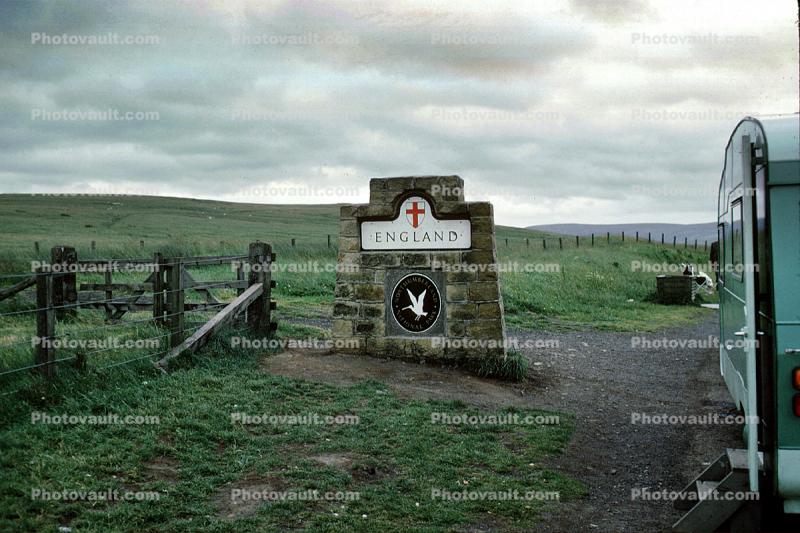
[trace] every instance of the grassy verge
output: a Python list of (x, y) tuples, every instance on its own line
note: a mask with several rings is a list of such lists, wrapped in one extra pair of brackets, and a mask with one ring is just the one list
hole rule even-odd
[[(557, 266), (553, 271), (531, 273), (507, 273), (501, 277), (506, 318), (509, 325), (523, 329), (549, 329), (553, 330), (594, 329), (617, 331), (651, 331), (688, 324), (703, 316), (707, 316), (708, 311), (698, 306), (668, 306), (655, 303), (656, 272), (647, 272), (644, 265), (679, 265), (684, 262), (698, 264), (705, 261), (705, 251), (674, 249), (643, 243), (617, 243), (616, 245), (566, 250), (548, 250), (522, 256), (511, 251), (499, 250), (501, 261), (529, 261), (550, 267)], [(704, 297), (707, 301), (716, 301), (716, 296)]]
[[(218, 341), (189, 368), (159, 378), (148, 365), (128, 367), (108, 374), (91, 375), (73, 383), (64, 375), (57, 389), (40, 388), (5, 404), (0, 459), (2, 471), (0, 529), (5, 531), (52, 530), (63, 524), (79, 531), (144, 530), (175, 531), (222, 531), (307, 529), (317, 531), (404, 531), (425, 526), (429, 531), (446, 531), (479, 525), (521, 531), (533, 528), (546, 502), (538, 500), (452, 502), (433, 497), (434, 491), (493, 493), (538, 491), (559, 494), (562, 501), (581, 495), (580, 484), (542, 466), (548, 457), (561, 452), (569, 439), (573, 419), (563, 414), (555, 425), (448, 425), (431, 423), (431, 413), (503, 414), (509, 412), (478, 411), (455, 402), (398, 400), (382, 383), (372, 382), (340, 388), (266, 375), (258, 370), (258, 356), (232, 352)], [(107, 414), (157, 416), (159, 424), (131, 425), (50, 425), (30, 423), (34, 410), (51, 414), (94, 415)], [(358, 417), (358, 424), (321, 425), (241, 424), (230, 422), (234, 411), (257, 415), (346, 415)], [(158, 501), (44, 501), (32, 498), (32, 491), (113, 491), (157, 492)], [(232, 502), (233, 490), (300, 494), (307, 490), (358, 493), (355, 501)], [(542, 414), (528, 410), (516, 412), (521, 416)]]

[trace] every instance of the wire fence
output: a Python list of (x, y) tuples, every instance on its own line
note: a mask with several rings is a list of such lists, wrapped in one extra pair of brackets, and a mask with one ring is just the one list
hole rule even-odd
[[(687, 249), (709, 251), (714, 240), (707, 237), (690, 237), (660, 232), (635, 231), (614, 233), (609, 232), (578, 235), (541, 235), (531, 232), (532, 236), (522, 236), (518, 230), (512, 235), (505, 229), (498, 227), (495, 240), (498, 251), (526, 252), (564, 250), (573, 250), (577, 248), (611, 246), (633, 243), (643, 243), (671, 248)], [(273, 250), (286, 252), (335, 254), (339, 249), (338, 234), (326, 234), (314, 233), (294, 236), (276, 236), (272, 241)], [(78, 262), (82, 268), (100, 273), (104, 263), (116, 262), (124, 266), (143, 268), (154, 266), (154, 261), (145, 259), (106, 259), (101, 257), (103, 244), (97, 245), (94, 241), (83, 244), (80, 248), (81, 253), (93, 259)], [(229, 255), (229, 256), (192, 257), (194, 264), (198, 266), (215, 263), (221, 257), (225, 257), (232, 262), (248, 259), (243, 255)], [(243, 244), (236, 242), (219, 241), (220, 249), (229, 249)], [(40, 242), (34, 243), (35, 256), (41, 257), (44, 249)], [(144, 240), (139, 240), (139, 246), (142, 251), (146, 249)], [(173, 266), (176, 262), (160, 264), (164, 268)], [(19, 280), (30, 275), (17, 274)]]
[(607, 233), (556, 237), (513, 237), (497, 236), (496, 245), (499, 250), (558, 250), (619, 245), (623, 244), (638, 243), (656, 245), (673, 248), (701, 250), (708, 251), (711, 244), (709, 240), (685, 237), (671, 236), (661, 233), (657, 234), (636, 232), (629, 234), (624, 233), (618, 234)]

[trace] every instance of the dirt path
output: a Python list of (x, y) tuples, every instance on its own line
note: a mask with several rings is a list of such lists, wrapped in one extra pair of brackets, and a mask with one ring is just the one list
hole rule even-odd
[[(265, 360), (264, 369), (270, 373), (337, 384), (351, 384), (367, 378), (385, 382), (402, 397), (424, 397), (459, 400), (484, 407), (515, 405), (575, 413), (577, 420), (575, 434), (565, 454), (553, 461), (550, 467), (564, 472), (585, 483), (590, 492), (584, 499), (553, 506), (543, 518), (540, 531), (640, 532), (667, 531), (679, 515), (670, 502), (633, 500), (631, 494), (636, 489), (677, 491), (726, 447), (741, 446), (740, 426), (632, 424), (632, 413), (678, 415), (731, 414), (733, 408), (718, 372), (716, 348), (634, 348), (631, 334), (601, 332), (559, 333), (510, 331), (509, 335), (520, 342), (550, 340), (550, 348), (521, 348), (531, 363), (531, 380), (518, 385), (480, 379), (457, 370), (410, 363), (351, 356), (286, 352)], [(717, 329), (715, 315), (694, 326), (646, 335), (647, 341), (706, 341)]]
[[(567, 452), (556, 461), (555, 466), (587, 484), (591, 491), (584, 500), (565, 503), (545, 518), (542, 531), (669, 531), (671, 524), (681, 516), (669, 502), (633, 500), (633, 489), (678, 491), (710, 461), (728, 447), (740, 446), (741, 427), (718, 425), (648, 425), (631, 423), (633, 413), (677, 415), (735, 414), (718, 371), (717, 349), (673, 349), (632, 347), (632, 334), (592, 333), (554, 334), (559, 343), (559, 350), (534, 350), (527, 353), (529, 357), (542, 363), (533, 370), (551, 383), (534, 395), (536, 406), (575, 412), (577, 419), (576, 430)], [(713, 317), (696, 326), (646, 335), (647, 340), (705, 340), (715, 332), (717, 318)]]

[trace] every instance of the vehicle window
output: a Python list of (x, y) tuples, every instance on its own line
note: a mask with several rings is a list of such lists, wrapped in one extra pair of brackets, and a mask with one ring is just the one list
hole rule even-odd
[(738, 199), (731, 204), (731, 248), (732, 254), (731, 258), (732, 274), (738, 279), (742, 280), (743, 264), (743, 236), (742, 217), (743, 213), (742, 200)]

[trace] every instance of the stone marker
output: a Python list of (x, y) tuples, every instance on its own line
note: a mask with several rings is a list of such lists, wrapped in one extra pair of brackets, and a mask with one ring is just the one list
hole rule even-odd
[(504, 316), (497, 267), (492, 204), (485, 202), (464, 202), (464, 181), (457, 175), (371, 179), (370, 184), (370, 203), (342, 206), (337, 275), (333, 316), (333, 335), (338, 351), (396, 358), (451, 360), (486, 357), (503, 357), (506, 352)]

